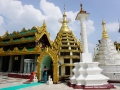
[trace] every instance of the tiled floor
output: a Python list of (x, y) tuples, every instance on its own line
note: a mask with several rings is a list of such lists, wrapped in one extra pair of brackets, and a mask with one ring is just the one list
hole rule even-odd
[[(61, 84), (55, 84), (51, 85), (41, 84), (37, 85), (33, 86), (35, 85), (29, 87), (21, 88), (16, 90), (77, 90), (69, 87), (64, 83), (59, 83)], [(2, 90), (2, 88), (13, 86), (17, 86), (22, 85), (22, 84), (27, 82), (29, 80), (25, 79), (11, 78), (6, 77), (8, 76), (0, 76), (0, 90)], [(110, 89), (113, 90), (120, 90), (120, 84), (113, 84), (118, 88), (116, 89)], [(76, 89), (79, 90), (81, 89)]]

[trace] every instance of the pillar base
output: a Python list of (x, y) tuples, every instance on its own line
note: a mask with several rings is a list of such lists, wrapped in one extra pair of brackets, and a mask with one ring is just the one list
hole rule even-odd
[(69, 82), (67, 83), (69, 87), (74, 87), (75, 85), (76, 84), (72, 84)]
[(91, 90), (89, 89), (93, 90), (97, 90), (98, 88), (98, 90), (109, 89), (115, 89), (114, 85), (110, 84), (98, 85), (97, 85), (93, 86), (95, 85), (91, 86), (79, 85), (72, 84), (69, 82), (68, 81), (68, 86), (71, 87), (73, 87), (75, 89), (84, 89), (89, 90), (87, 89)]

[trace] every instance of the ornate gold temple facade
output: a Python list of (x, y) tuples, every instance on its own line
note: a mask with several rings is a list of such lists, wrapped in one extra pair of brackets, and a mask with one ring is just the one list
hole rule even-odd
[[(25, 73), (29, 73), (33, 71), (37, 71), (37, 62), (39, 58), (39, 56), (42, 56), (41, 53), (44, 52), (45, 48), (47, 47), (51, 47), (52, 43), (52, 41), (50, 39), (50, 35), (47, 30), (45, 21), (44, 21), (42, 26), (40, 27), (32, 27), (31, 29), (27, 30), (24, 28), (19, 32), (15, 31), (14, 32), (10, 34), (7, 32), (2, 36), (0, 38), (0, 71), (4, 72), (8, 72)], [(55, 59), (56, 61), (58, 60), (56, 59)]]
[(62, 25), (59, 32), (58, 32), (54, 41), (51, 41), (50, 38), (50, 33), (48, 33), (45, 21), (44, 21), (42, 26), (40, 27), (31, 27), (33, 28), (26, 30), (24, 27), (20, 32), (16, 31), (15, 31), (12, 33), (11, 34), (7, 32), (2, 36), (0, 38), (0, 71), (5, 72), (29, 73), (33, 71), (36, 71), (37, 73), (38, 80), (42, 80), (43, 68), (43, 66), (47, 66), (49, 69), (52, 68), (53, 80), (54, 83), (57, 83), (59, 79), (59, 77), (64, 77), (73, 75), (72, 74), (72, 70), (74, 66), (73, 63), (76, 62), (80, 62), (80, 53), (82, 53), (82, 49), (80, 43), (80, 41), (77, 41), (77, 40), (73, 33), (69, 28), (67, 24), (69, 21), (65, 12), (64, 11), (63, 18), (59, 20), (62, 24)]

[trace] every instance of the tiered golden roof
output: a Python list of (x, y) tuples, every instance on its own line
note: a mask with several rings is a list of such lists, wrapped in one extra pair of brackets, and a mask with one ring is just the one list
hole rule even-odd
[[(78, 42), (73, 33), (69, 28), (67, 24), (68, 22), (69, 24), (70, 19), (68, 19), (65, 11), (65, 5), (64, 8), (63, 18), (60, 19), (60, 21), (62, 24), (62, 25), (59, 32), (58, 33), (52, 45), (54, 48), (57, 47), (56, 49), (58, 49), (58, 52), (74, 52), (78, 53), (82, 52), (80, 45), (80, 44), (79, 40)], [(74, 56), (67, 56), (65, 57), (74, 58), (81, 58), (78, 56), (72, 55)], [(73, 47), (78, 49), (75, 50), (69, 49), (69, 47)], [(68, 44), (63, 44), (63, 43), (67, 43)], [(70, 44), (73, 43), (73, 45)], [(60, 56), (58, 57), (63, 57), (61, 56)], [(65, 48), (67, 49), (62, 49)]]
[(40, 27), (32, 27), (32, 28), (28, 30), (27, 31), (24, 27), (21, 32), (14, 31), (13, 33), (9, 34), (8, 31), (0, 38), (0, 56), (12, 55), (16, 55), (31, 54), (40, 54), (42, 51), (40, 47), (41, 43), (38, 43), (35, 47), (31, 48), (24, 47), (21, 49), (17, 47), (13, 47), (13, 51), (11, 48), (11, 50), (9, 49), (5, 50), (4, 47), (8, 46), (17, 45), (25, 43), (35, 42), (34, 43), (39, 41), (45, 34), (46, 38), (47, 36), (48, 42), (50, 45), (50, 47), (52, 43), (50, 39), (50, 35), (47, 31), (46, 25), (45, 21), (44, 21), (42, 26)]

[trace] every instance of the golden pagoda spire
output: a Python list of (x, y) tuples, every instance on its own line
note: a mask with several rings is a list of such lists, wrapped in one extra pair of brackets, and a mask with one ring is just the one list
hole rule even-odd
[(67, 23), (67, 19), (66, 21), (67, 16), (65, 10), (65, 5), (64, 3), (64, 8), (63, 19), (63, 23)]
[(105, 24), (104, 20), (102, 20), (102, 25), (103, 29), (102, 34), (102, 38), (109, 38), (108, 35), (107, 31), (106, 30), (106, 22)]
[(70, 31), (68, 25), (66, 24), (70, 22), (70, 21), (69, 17), (68, 19), (65, 11), (65, 9), (66, 9), (64, 4), (64, 9), (63, 18), (61, 18), (60, 17), (59, 22), (63, 23), (62, 24), (61, 30), (66, 31)]

